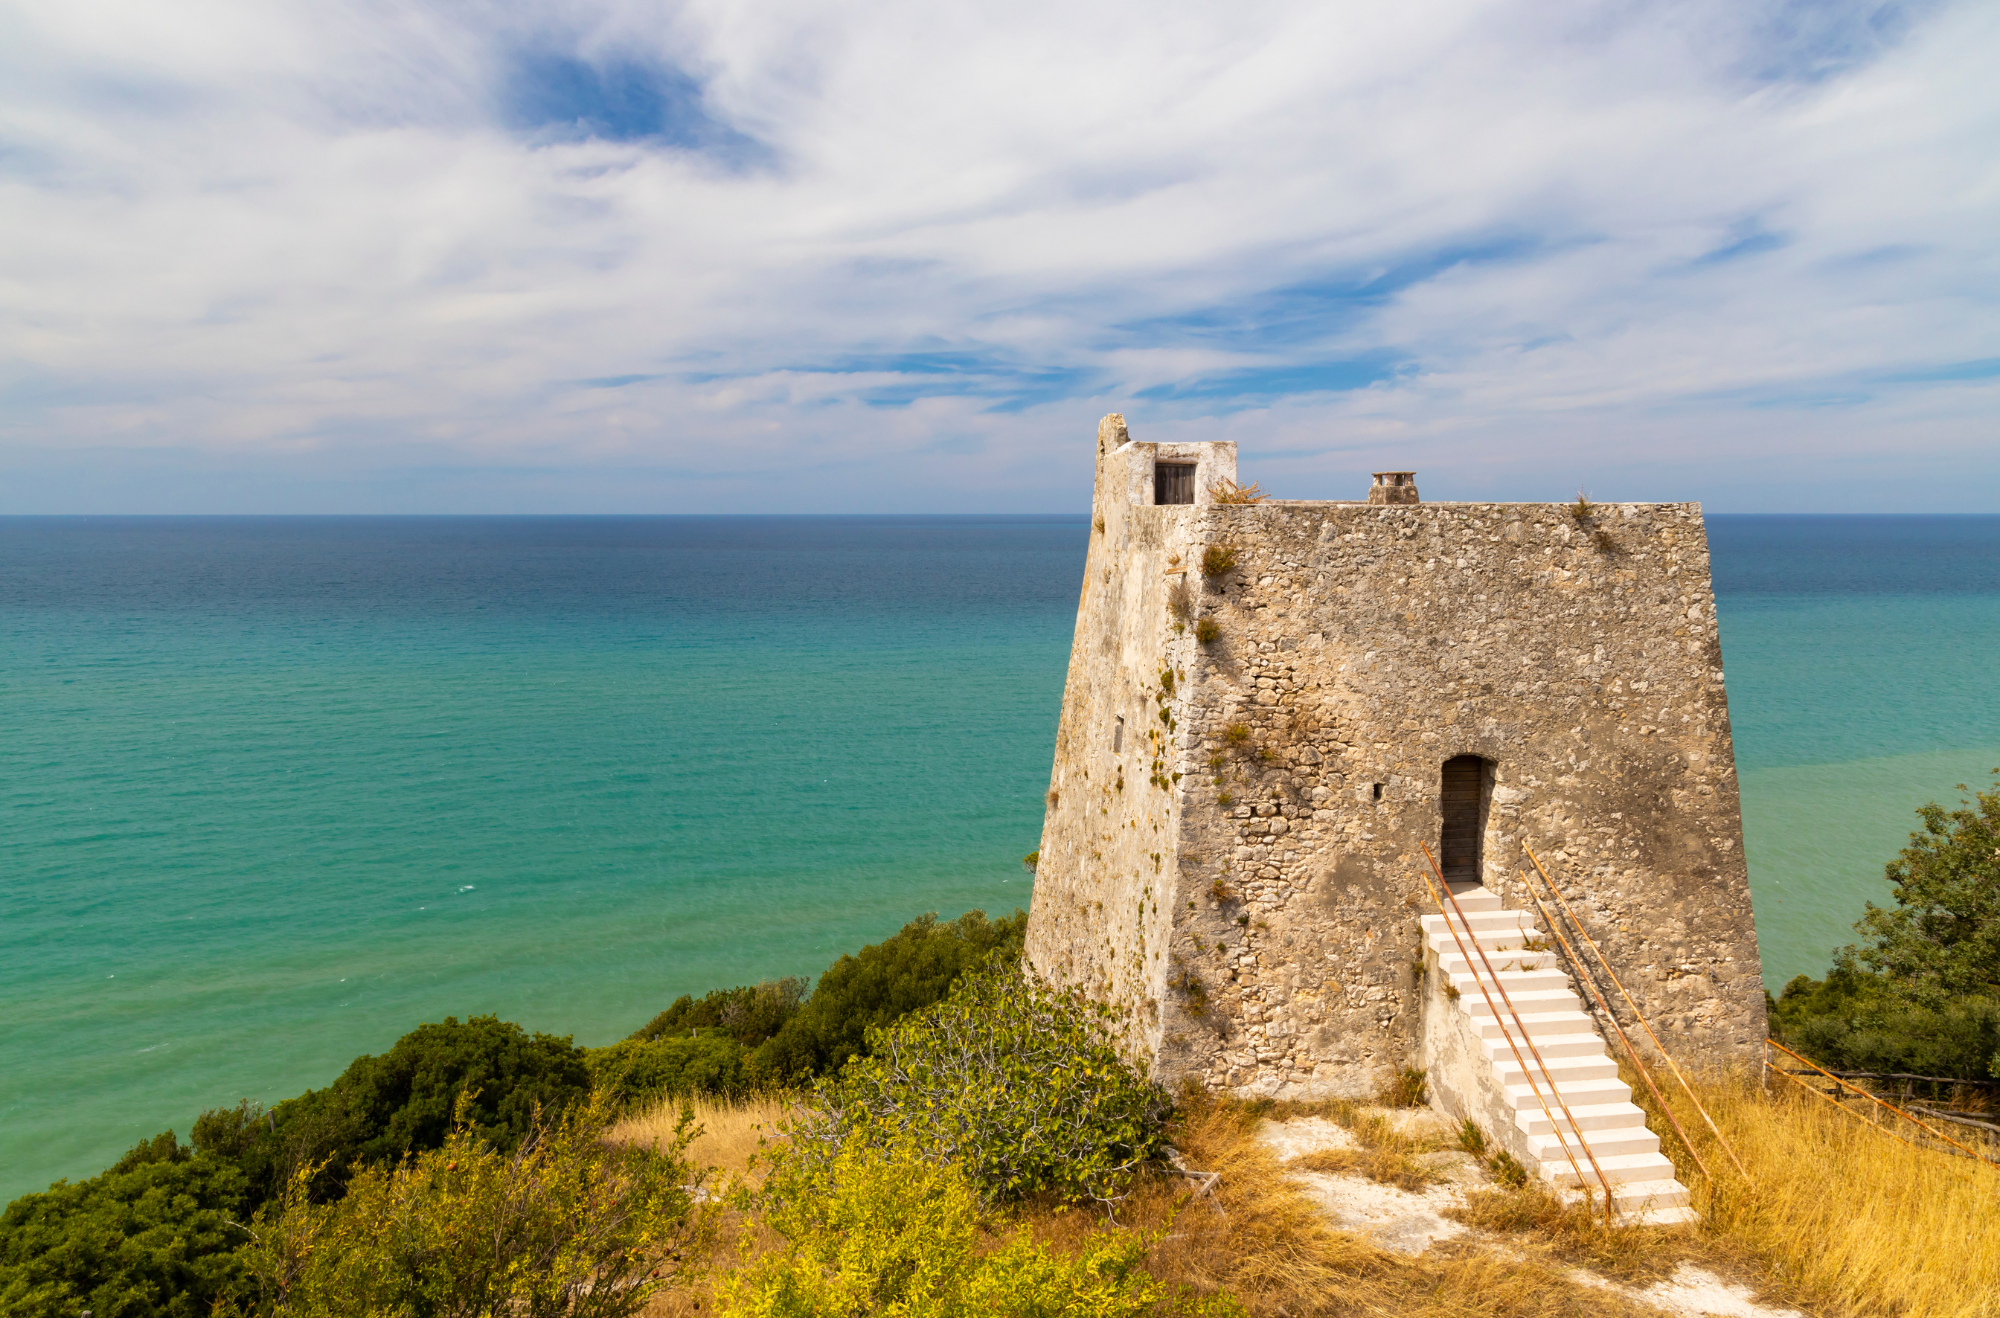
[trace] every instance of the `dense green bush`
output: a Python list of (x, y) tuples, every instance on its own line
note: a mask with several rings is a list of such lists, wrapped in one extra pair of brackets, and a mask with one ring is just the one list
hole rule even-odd
[(749, 1049), (772, 1037), (797, 1013), (806, 996), (808, 981), (800, 976), (755, 985), (711, 991), (699, 1000), (685, 994), (630, 1037), (637, 1041), (721, 1031)]
[(338, 1202), (320, 1204), (310, 1194), (310, 1167), (300, 1169), (277, 1204), (257, 1215), (243, 1260), (261, 1290), (260, 1312), (297, 1318), (427, 1318), (433, 1315), (521, 1315), (525, 1318), (620, 1318), (637, 1312), (692, 1259), (702, 1257), (714, 1220), (691, 1192), (699, 1180), (683, 1155), (696, 1127), (687, 1115), (671, 1147), (659, 1152), (618, 1147), (603, 1139), (611, 1108), (602, 1098), (535, 1120), (509, 1153), (478, 1137), (465, 1104), (442, 1144), (395, 1165), (362, 1167)]
[(124, 1318), (204, 1313), (242, 1279), (234, 1251), (243, 1238), (226, 1220), (240, 1221), (284, 1192), (302, 1165), (317, 1168), (312, 1192), (326, 1202), (339, 1198), (356, 1166), (382, 1168), (444, 1146), (460, 1094), (472, 1095), (464, 1112), (467, 1136), (508, 1155), (529, 1135), (538, 1105), (550, 1118), (588, 1096), (595, 1082), (616, 1080), (626, 1101), (683, 1092), (728, 1093), (781, 1078), (811, 1077), (866, 1048), (866, 1029), (942, 999), (966, 968), (998, 949), (1018, 957), (1026, 915), (995, 922), (976, 912), (946, 925), (924, 916), (887, 941), (835, 963), (803, 1006), (803, 981), (791, 980), (679, 999), (630, 1041), (586, 1053), (566, 1038), (534, 1034), (490, 1016), (423, 1025), (381, 1055), (358, 1058), (331, 1084), (265, 1109), (249, 1102), (201, 1113), (186, 1148), (169, 1133), (144, 1143), (101, 1176), (21, 1198), (0, 1217), (0, 1314), (71, 1314), (83, 1308)]
[[(507, 1152), (529, 1133), (537, 1107), (554, 1112), (586, 1096), (591, 1084), (583, 1053), (567, 1037), (527, 1033), (520, 1026), (489, 1015), (424, 1025), (401, 1038), (385, 1055), (359, 1058), (329, 1087), (347, 1124), (342, 1145), (321, 1155), (339, 1158), (350, 1155), (371, 1164), (390, 1163), (407, 1152), (440, 1147), (451, 1130), (459, 1094), (472, 1095), (462, 1118), (476, 1137)], [(276, 1110), (281, 1133), (287, 1120), (286, 1104)]]
[(586, 1061), (596, 1089), (612, 1096), (620, 1105), (643, 1105), (669, 1095), (696, 1094), (734, 1095), (744, 1090), (746, 1049), (738, 1040), (720, 1031), (695, 1037), (673, 1037), (649, 1040), (628, 1039), (604, 1048), (586, 1050)]
[(851, 1057), (866, 1054), (868, 1031), (943, 1000), (963, 974), (997, 952), (1018, 957), (1025, 934), (1026, 914), (1018, 909), (1011, 918), (990, 921), (982, 911), (972, 911), (949, 923), (939, 924), (934, 913), (922, 916), (885, 941), (840, 958), (820, 978), (810, 998), (772, 1038), (757, 1048), (749, 1061), (749, 1076), (759, 1083), (796, 1082), (836, 1071)]
[(1870, 904), (1856, 927), (1865, 941), (1840, 950), (1825, 981), (1796, 977), (1772, 1005), (1772, 1030), (1782, 1041), (1836, 1069), (1889, 1071), (1962, 1078), (2000, 1078), (2000, 788), (1976, 793), (1951, 812), (1932, 802), (1917, 810), (1923, 826), (1885, 870), (1896, 904), (1887, 909)]
[(854, 1143), (881, 1149), (909, 1145), (936, 1161), (959, 1164), (983, 1194), (1000, 1201), (1046, 1192), (1068, 1200), (1116, 1198), (1128, 1188), (1141, 1166), (1163, 1154), (1167, 1095), (1126, 1066), (1112, 1047), (1105, 1008), (1031, 981), (1005, 953), (966, 977), (946, 1000), (869, 1034), (870, 1053), (816, 1086), (806, 1115), (795, 1124), (795, 1144), (809, 1156), (829, 1157)]
[(1138, 1267), (1152, 1240), (1135, 1232), (1099, 1231), (1073, 1256), (1036, 1244), (1022, 1228), (997, 1250), (981, 1252), (979, 1199), (962, 1170), (927, 1160), (906, 1144), (877, 1149), (857, 1142), (824, 1161), (781, 1157), (764, 1187), (765, 1222), (785, 1240), (786, 1248), (765, 1254), (728, 1279), (723, 1288), (722, 1312), (730, 1318), (844, 1318), (848, 1315), (893, 1314), (913, 1318), (1138, 1318), (1143, 1315), (1243, 1313), (1227, 1298), (1200, 1303), (1157, 1282)]
[(2000, 1074), (2000, 1002), (1976, 996), (1934, 1007), (1911, 999), (1887, 977), (1839, 964), (1820, 982), (1801, 975), (1791, 980), (1770, 1007), (1770, 1027), (1775, 1038), (1835, 1070), (1896, 1072), (1930, 1076), (1975, 1079)]
[(120, 1318), (199, 1318), (219, 1303), (247, 1299), (248, 1279), (236, 1252), (245, 1235), (230, 1223), (244, 1219), (250, 1187), (235, 1165), (178, 1144), (172, 1131), (136, 1146), (108, 1171), (79, 1183), (58, 1182), (46, 1192), (21, 1197), (0, 1214), (0, 1312), (15, 1318), (66, 1318), (84, 1312)]
[(141, 1144), (101, 1176), (21, 1198), (0, 1215), (0, 1314), (71, 1314), (81, 1309), (126, 1318), (204, 1314), (242, 1278), (234, 1252), (245, 1237), (230, 1225), (279, 1193), (300, 1165), (317, 1165), (316, 1193), (337, 1198), (355, 1164), (381, 1166), (445, 1143), (460, 1093), (470, 1095), (463, 1112), (469, 1130), (483, 1142), (509, 1152), (529, 1133), (537, 1106), (553, 1115), (587, 1096), (592, 1082), (582, 1052), (565, 1038), (531, 1034), (491, 1016), (420, 1026), (382, 1055), (358, 1058), (330, 1085), (279, 1104), (268, 1113), (251, 1103), (203, 1112), (192, 1131), (192, 1147), (179, 1145), (171, 1131)]
[(321, 1193), (334, 1194), (353, 1164), (387, 1165), (409, 1153), (440, 1147), (450, 1129), (460, 1093), (473, 1095), (465, 1117), (476, 1136), (504, 1151), (510, 1150), (528, 1133), (537, 1106), (552, 1113), (586, 1097), (592, 1085), (583, 1050), (564, 1037), (530, 1033), (491, 1015), (424, 1025), (402, 1037), (385, 1055), (358, 1057), (330, 1086), (278, 1104), (260, 1131), (254, 1111), (242, 1108), (204, 1114), (196, 1135), (216, 1147), (240, 1146), (239, 1162), (252, 1177), (259, 1202), (276, 1194), (297, 1164), (322, 1163)]

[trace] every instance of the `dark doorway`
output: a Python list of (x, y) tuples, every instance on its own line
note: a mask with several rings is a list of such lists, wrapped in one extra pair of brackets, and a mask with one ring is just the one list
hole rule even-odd
[(1483, 883), (1482, 848), (1490, 773), (1488, 762), (1477, 756), (1465, 755), (1448, 760), (1442, 765), (1441, 780), (1442, 827), (1438, 859), (1447, 883)]
[(1191, 504), (1195, 502), (1195, 464), (1158, 462), (1155, 466), (1155, 503), (1160, 505)]

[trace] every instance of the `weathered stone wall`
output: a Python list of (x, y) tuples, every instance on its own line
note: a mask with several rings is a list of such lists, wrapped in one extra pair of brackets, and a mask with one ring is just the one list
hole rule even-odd
[[(1419, 843), (1438, 849), (1440, 765), (1453, 755), (1479, 754), (1493, 765), (1483, 879), (1510, 906), (1532, 907), (1517, 875), (1524, 841), (1536, 847), (1664, 1038), (1701, 1063), (1745, 1063), (1763, 1038), (1763, 1003), (1703, 525), (1697, 505), (1609, 505), (1582, 519), (1564, 505), (1295, 503), (1216, 505), (1205, 501), (1216, 476), (1235, 477), (1233, 446), (1132, 444), (1115, 416), (1100, 431), (1094, 522), (1051, 784), (1027, 948), (1033, 966), (1123, 1009), (1129, 1051), (1167, 1081), (1191, 1076), (1215, 1088), (1283, 1095), (1366, 1093), (1418, 1054), (1420, 917), (1428, 908)], [(1196, 506), (1152, 507), (1149, 464), (1158, 457), (1202, 462)], [(1235, 548), (1239, 566), (1212, 579), (1197, 570), (1207, 546)], [(1209, 645), (1195, 639), (1194, 616), (1212, 617), (1221, 634)], [(1171, 593), (1184, 582), (1195, 614), (1176, 618)]]

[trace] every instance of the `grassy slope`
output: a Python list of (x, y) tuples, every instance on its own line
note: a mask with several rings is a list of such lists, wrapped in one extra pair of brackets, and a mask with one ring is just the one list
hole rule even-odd
[[(1479, 1243), (1437, 1248), (1416, 1260), (1385, 1252), (1328, 1226), (1254, 1133), (1259, 1117), (1240, 1103), (1200, 1102), (1183, 1111), (1175, 1141), (1190, 1166), (1223, 1172), (1213, 1202), (1189, 1199), (1186, 1181), (1164, 1177), (1143, 1184), (1117, 1214), (1121, 1226), (1161, 1233), (1147, 1264), (1162, 1279), (1233, 1292), (1258, 1316), (1314, 1314), (1515, 1318), (1654, 1313), (1614, 1293), (1578, 1285), (1569, 1274), (1579, 1264), (1637, 1284), (1668, 1275), (1682, 1261), (1695, 1262), (1750, 1284), (1766, 1299), (1820, 1315), (1910, 1318), (1996, 1318), (2000, 1305), (2000, 1170), (1905, 1147), (1814, 1100), (1731, 1085), (1709, 1085), (1702, 1097), (1756, 1178), (1754, 1192), (1732, 1174), (1718, 1187), (1703, 1182), (1688, 1159), (1685, 1174), (1708, 1214), (1696, 1230), (1621, 1230), (1611, 1235), (1532, 1189), (1484, 1196), (1468, 1216), (1486, 1232)], [(696, 1152), (704, 1161), (736, 1177), (783, 1116), (781, 1104), (698, 1104), (707, 1133)], [(1102, 1219), (1090, 1212), (1039, 1205), (1006, 1213), (1052, 1243), (1077, 1242)], [(650, 1314), (713, 1313), (707, 1289), (660, 1296)], [(664, 1110), (625, 1121), (616, 1136), (643, 1141), (672, 1127), (672, 1115)], [(772, 1244), (753, 1220), (737, 1217), (754, 1250)], [(731, 1243), (714, 1256), (717, 1269), (733, 1267), (741, 1255)], [(1703, 1156), (1719, 1170), (1728, 1160), (1705, 1134)], [(1682, 1124), (1694, 1130), (1700, 1121), (1688, 1108)]]

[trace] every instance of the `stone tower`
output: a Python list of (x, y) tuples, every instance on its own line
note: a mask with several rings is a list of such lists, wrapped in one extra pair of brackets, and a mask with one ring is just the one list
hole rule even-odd
[[(1026, 947), (1034, 968), (1118, 1008), (1128, 1054), (1163, 1081), (1283, 1098), (1369, 1094), (1404, 1065), (1442, 1064), (1439, 1016), (1451, 978), (1421, 922), (1434, 913), (1420, 843), (1437, 853), (1458, 888), (1494, 909), (1533, 910), (1519, 873), (1533, 845), (1662, 1037), (1685, 1065), (1738, 1066), (1756, 1059), (1766, 1025), (1704, 528), (1698, 505), (1420, 503), (1411, 473), (1384, 473), (1368, 501), (1217, 503), (1217, 482), (1236, 478), (1234, 444), (1134, 442), (1115, 413), (1099, 425), (1092, 533), (1061, 716)], [(1476, 1111), (1479, 1096), (1465, 1091), (1446, 1105)]]

